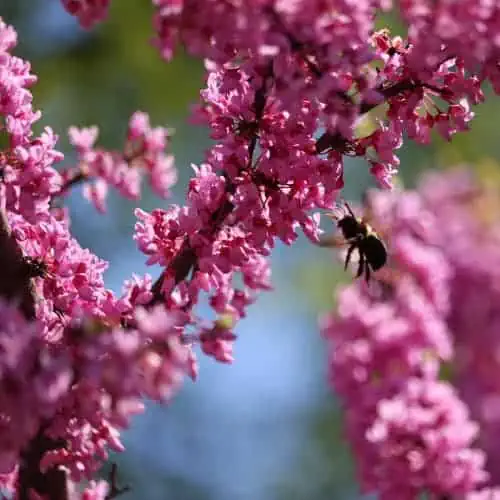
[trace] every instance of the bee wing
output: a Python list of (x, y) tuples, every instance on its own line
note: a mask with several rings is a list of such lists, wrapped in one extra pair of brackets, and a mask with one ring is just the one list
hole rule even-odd
[(331, 211), (325, 213), (325, 215), (336, 221), (337, 221), (343, 218), (344, 216), (344, 212), (342, 209), (342, 207), (337, 206)]
[(349, 242), (345, 240), (342, 236), (332, 235), (328, 235), (320, 238), (319, 245), (319, 246), (323, 247), (332, 248), (340, 248), (345, 246), (349, 244)]
[(371, 221), (373, 221), (374, 217), (370, 194), (370, 190), (366, 189), (363, 193), (362, 198), (363, 214), (362, 221), (367, 224), (371, 225)]
[(370, 225), (380, 238), (382, 242), (386, 248), (390, 247), (390, 242), (391, 228), (390, 224), (385, 224), (381, 221), (377, 219), (374, 212), (370, 194), (372, 190), (365, 190), (362, 197), (363, 203), (364, 213), (362, 219), (363, 223)]

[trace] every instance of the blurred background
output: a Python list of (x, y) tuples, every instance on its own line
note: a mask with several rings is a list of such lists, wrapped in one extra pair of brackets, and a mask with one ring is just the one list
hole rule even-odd
[[(127, 452), (112, 458), (119, 464), (119, 478), (133, 487), (122, 499), (229, 500), (322, 500), (359, 498), (348, 448), (342, 438), (342, 419), (326, 381), (326, 357), (317, 326), (318, 315), (333, 308), (336, 287), (349, 280), (330, 251), (311, 246), (303, 237), (292, 249), (279, 246), (273, 256), (274, 292), (264, 295), (250, 310), (249, 317), (238, 325), (234, 364), (226, 367), (202, 356), (198, 383), (187, 382), (172, 403), (165, 407), (151, 405), (124, 436)], [(145, 190), (140, 206), (147, 211), (170, 202), (183, 203), (183, 191), (192, 172), (190, 163), (199, 163), (210, 142), (205, 129), (187, 124), (190, 104), (196, 101), (204, 80), (202, 64), (181, 54), (170, 64), (164, 63), (149, 42), (152, 36), (150, 2), (123, 0), (113, 2), (109, 21), (90, 32), (83, 32), (56, 0), (0, 0), (0, 15), (20, 33), (16, 54), (31, 61), (40, 82), (34, 87), (35, 108), (44, 111), (40, 126), (51, 125), (60, 136), (60, 147), (70, 164), (73, 160), (66, 133), (69, 126), (100, 125), (99, 145), (110, 149), (122, 146), (129, 116), (138, 109), (150, 113), (152, 124), (176, 128), (171, 150), (175, 157), (180, 178), (172, 198), (164, 203)], [(105, 278), (108, 286), (116, 292), (132, 272), (159, 275), (159, 268), (146, 269), (145, 259), (132, 240), (135, 204), (111, 194), (108, 214), (102, 217), (83, 199), (79, 188), (69, 197), (74, 233), (81, 243), (111, 263)], [(477, 108), (471, 132), (456, 137), (450, 145), (436, 137), (432, 147), (420, 148), (407, 142), (401, 151), (401, 181), (410, 188), (423, 170), (464, 163), (476, 165), (486, 177), (497, 170), (500, 147), (494, 121), (500, 111), (499, 98)], [(366, 163), (354, 160), (347, 164), (345, 198), (358, 201), (363, 191), (372, 184)], [(398, 35), (405, 33), (396, 18), (380, 19), (380, 26), (390, 25)]]

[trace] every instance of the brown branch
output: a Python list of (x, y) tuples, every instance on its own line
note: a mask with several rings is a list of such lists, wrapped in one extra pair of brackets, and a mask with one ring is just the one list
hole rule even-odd
[(131, 491), (131, 487), (127, 485), (122, 487), (118, 486), (118, 467), (116, 463), (112, 463), (108, 481), (110, 486), (110, 492), (105, 496), (106, 500), (111, 500), (118, 497), (127, 492)]
[(67, 191), (72, 187), (84, 181), (88, 180), (89, 177), (88, 174), (81, 170), (77, 173), (62, 186), (58, 194), (59, 196), (63, 194)]
[(60, 441), (56, 441), (44, 435), (44, 429), (41, 428), (36, 436), (31, 441), (26, 450), (22, 453), (20, 470), (19, 470), (17, 498), (21, 500), (30, 500), (33, 498), (30, 492), (32, 490), (43, 497), (52, 500), (68, 500), (68, 493), (66, 472), (54, 467), (43, 473), (40, 470), (40, 463), (44, 455), (48, 451), (53, 450), (64, 446), (64, 442)]
[[(154, 283), (152, 289), (153, 297), (148, 305), (150, 307), (164, 301), (164, 297), (162, 291), (162, 287), (165, 277), (173, 275), (176, 284), (178, 284), (186, 279), (192, 271), (196, 269), (197, 263), (197, 256), (195, 250), (191, 247), (187, 238), (186, 238), (179, 252), (171, 262), (169, 266)], [(258, 139), (258, 131), (265, 109), (268, 80), (272, 75), (272, 63), (263, 78), (264, 78), (261, 88), (256, 91), (254, 102), (255, 119), (253, 123), (255, 125), (254, 130), (249, 140), (248, 151), (249, 156), (247, 165), (240, 170), (251, 170)], [(202, 234), (211, 237), (219, 230), (221, 225), (229, 214), (233, 211), (234, 205), (230, 199), (236, 190), (236, 186), (231, 180), (226, 177), (226, 187), (224, 200), (217, 210), (213, 213), (210, 220), (211, 224)]]
[[(382, 87), (376, 89), (377, 92), (382, 95), (384, 101), (390, 98), (395, 97), (400, 94), (406, 91), (411, 90), (418, 88), (424, 87), (423, 83), (413, 80), (403, 80), (393, 85)], [(369, 112), (382, 103), (375, 104), (371, 103), (362, 102), (360, 108), (360, 113), (365, 114)]]
[[(5, 210), (0, 210), (0, 261), (1, 265), (0, 292), (0, 297), (11, 303), (18, 304), (20, 310), (27, 320), (35, 320), (35, 307), (36, 299), (31, 278), (32, 274), (31, 264), (25, 260), (11, 232)], [(21, 500), (27, 500), (31, 499), (30, 489), (51, 500), (66, 500), (68, 496), (66, 480), (66, 475), (63, 471), (53, 468), (44, 473), (40, 472), (40, 461), (46, 451), (60, 447), (62, 443), (54, 441), (44, 435), (44, 429), (40, 429), (37, 434), (22, 453), (17, 485), (17, 498)]]
[(35, 297), (32, 283), (30, 277), (30, 266), (25, 264), (22, 254), (14, 238), (11, 233), (6, 214), (4, 210), (0, 210), (0, 261), (1, 265), (0, 292), (0, 296), (7, 301), (19, 304), (19, 307), (26, 319), (31, 320), (35, 318)]

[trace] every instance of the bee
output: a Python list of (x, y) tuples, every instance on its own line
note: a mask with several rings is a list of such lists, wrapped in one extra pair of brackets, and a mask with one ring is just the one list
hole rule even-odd
[[(358, 278), (364, 274), (366, 282), (369, 282), (372, 271), (376, 271), (383, 267), (387, 261), (387, 249), (383, 241), (365, 220), (366, 219), (356, 217), (348, 203), (344, 201), (344, 207), (348, 210), (340, 216), (333, 213), (327, 214), (337, 221), (337, 225), (341, 232), (345, 243), (349, 245), (344, 265), (346, 271), (353, 253), (357, 248), (359, 255), (359, 260), (356, 278)], [(325, 246), (331, 246), (328, 242)]]

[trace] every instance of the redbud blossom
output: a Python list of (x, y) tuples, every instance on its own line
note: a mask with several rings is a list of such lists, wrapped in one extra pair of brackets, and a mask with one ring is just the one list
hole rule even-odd
[(88, 28), (92, 27), (95, 24), (103, 20), (107, 17), (109, 7), (111, 0), (62, 0), (63, 5), (68, 12), (78, 18), (79, 22), (83, 27)]
[[(377, 273), (379, 279), (368, 286), (358, 283), (348, 286), (339, 295), (337, 312), (324, 319), (323, 332), (330, 345), (331, 381), (343, 404), (346, 418), (346, 430), (355, 452), (362, 486), (365, 490), (378, 492), (383, 499), (416, 498), (424, 492), (440, 497), (497, 498), (498, 492), (483, 488), (488, 484), (496, 484), (499, 476), (499, 458), (494, 439), (498, 430), (499, 389), (495, 383), (498, 366), (496, 358), (498, 302), (499, 228), (496, 220), (486, 227), (475, 207), (488, 200), (488, 192), (466, 170), (426, 175), (415, 192), (371, 193), (368, 200), (373, 226), (378, 229), (389, 245), (389, 267)], [(452, 382), (439, 380), (441, 365), (452, 366)]]
[(106, 199), (109, 186), (115, 187), (122, 196), (134, 200), (140, 199), (141, 189), (141, 179), (144, 174), (148, 175), (152, 190), (160, 197), (165, 198), (169, 197), (169, 189), (177, 180), (173, 157), (164, 153), (167, 143), (168, 131), (161, 127), (151, 128), (148, 115), (137, 111), (130, 119), (129, 126), (123, 152), (113, 152), (93, 147), (98, 135), (97, 127), (78, 129), (72, 126), (69, 130), (70, 141), (77, 151), (78, 165), (65, 170), (62, 174), (63, 180), (62, 192), (77, 181), (86, 181), (84, 185), (84, 195), (101, 213), (106, 211)]

